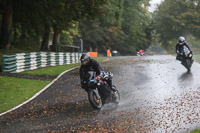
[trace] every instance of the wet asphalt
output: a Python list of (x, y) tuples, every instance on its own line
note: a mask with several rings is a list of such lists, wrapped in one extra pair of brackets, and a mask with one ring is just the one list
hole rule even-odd
[(151, 132), (155, 133), (168, 132), (182, 133), (191, 131), (200, 127), (200, 66), (197, 62), (193, 64), (191, 72), (188, 72), (173, 56), (167, 55), (160, 55), (158, 56), (151, 56), (133, 57), (129, 56), (125, 57), (112, 57), (109, 61), (101, 63), (106, 71), (110, 71), (114, 74), (113, 83), (116, 85), (120, 92), (121, 98), (119, 105), (107, 104), (99, 111), (94, 110), (88, 102), (87, 93), (82, 89), (80, 87), (79, 71), (76, 69), (65, 74), (62, 77), (46, 90), (33, 100), (25, 105), (11, 112), (0, 117), (0, 132), (4, 133), (17, 132), (92, 132), (96, 131), (105, 132)]

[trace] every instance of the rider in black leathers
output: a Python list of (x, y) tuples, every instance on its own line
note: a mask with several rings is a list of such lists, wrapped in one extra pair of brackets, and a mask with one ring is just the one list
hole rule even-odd
[[(185, 40), (185, 38), (181, 36), (180, 38), (179, 36), (179, 41), (176, 45), (176, 51), (177, 55), (176, 59), (181, 61), (182, 60), (182, 56), (181, 53), (183, 53), (183, 47), (186, 46), (190, 51), (192, 54), (192, 51), (188, 44)], [(192, 59), (192, 61), (193, 61), (193, 60)]]
[[(81, 63), (80, 71), (81, 87), (87, 91), (89, 83), (89, 79), (91, 75), (87, 72), (92, 71), (96, 72), (96, 75), (98, 75), (102, 77), (105, 75), (104, 72), (103, 68), (102, 67), (99, 62), (93, 59), (91, 59), (88, 53), (84, 54), (83, 54), (80, 59)], [(108, 85), (111, 86), (112, 86), (112, 81), (107, 81)]]

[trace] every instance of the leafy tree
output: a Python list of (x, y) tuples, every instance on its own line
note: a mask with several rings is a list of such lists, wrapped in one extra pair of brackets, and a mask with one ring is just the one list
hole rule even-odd
[[(97, 50), (104, 53), (107, 48), (115, 49), (124, 54), (133, 54), (137, 50), (142, 49), (146, 49), (151, 43), (151, 33), (152, 29), (150, 20), (147, 8), (149, 0), (86, 0), (38, 0), (19, 0), (17, 1), (13, 1), (13, 17), (11, 17), (13, 20), (12, 27), (10, 27), (11, 31), (11, 35), (6, 35), (6, 37), (11, 38), (11, 42), (15, 48), (20, 44), (23, 44), (24, 47), (38, 47), (38, 50), (44, 51), (48, 50), (48, 44), (50, 39), (52, 39), (53, 44), (50, 51), (58, 51), (58, 44), (66, 44), (73, 45), (72, 40), (77, 37), (82, 37), (84, 41), (84, 46), (88, 51), (91, 47)], [(5, 19), (2, 17), (5, 10), (0, 10), (0, 23), (4, 24), (3, 23)], [(11, 1), (0, 0), (0, 7), (6, 7), (6, 2)], [(2, 25), (1, 32), (1, 37), (3, 37), (3, 27)], [(34, 45), (29, 45), (32, 43)]]
[(77, 21), (73, 21), (75, 22), (72, 22), (70, 28), (67, 30), (62, 31), (61, 35), (60, 42), (62, 45), (68, 45), (73, 46), (74, 44), (73, 45), (74, 41), (73, 43), (74, 40), (73, 39), (77, 37), (80, 37), (80, 35), (78, 27), (79, 23)]
[[(126, 41), (127, 44), (129, 44), (129, 47), (127, 47), (128, 50), (126, 51), (130, 54), (134, 54), (137, 50), (141, 49), (145, 49), (144, 50), (150, 46), (151, 44), (151, 23), (148, 12), (145, 5), (148, 5), (148, 1), (127, 0), (126, 0), (124, 3), (124, 7), (123, 20), (124, 20), (122, 26), (124, 32), (128, 35), (128, 39)], [(130, 49), (131, 49), (131, 51), (127, 51)]]
[(57, 51), (57, 46), (59, 42), (59, 38), (60, 34), (63, 29), (67, 29), (69, 28), (69, 24), (73, 21), (78, 21), (84, 18), (92, 18), (98, 16), (101, 11), (101, 5), (104, 4), (105, 4), (105, 0), (84, 0), (86, 1), (75, 0), (71, 1), (65, 0), (64, 2), (62, 1), (56, 5), (54, 5), (56, 10), (57, 9), (60, 8), (60, 10), (56, 11), (56, 14), (53, 19), (54, 20), (53, 24), (54, 30), (54, 34), (53, 41), (52, 50)]
[(101, 50), (100, 46), (105, 44), (101, 43), (103, 40), (104, 28), (99, 25), (101, 24), (97, 21), (87, 20), (85, 20), (81, 22), (79, 26), (84, 43), (84, 49), (87, 50), (85, 49), (89, 50), (91, 46), (94, 49), (100, 48)]
[[(102, 13), (101, 5), (105, 4), (107, 0), (83, 0), (85, 1), (79, 0), (39, 0), (41, 1), (35, 0), (23, 0), (13, 1), (13, 5), (11, 0), (0, 0), (0, 6), (5, 7), (2, 14), (0, 14), (0, 19), (2, 15), (2, 21), (1, 20), (2, 25), (1, 30), (1, 48), (9, 47), (10, 37), (11, 36), (13, 43), (19, 42), (20, 40), (24, 41), (27, 37), (27, 40), (32, 40), (32, 41), (36, 40), (39, 45), (41, 35), (43, 39), (42, 41), (41, 50), (47, 50), (47, 47), (51, 29), (51, 26), (54, 32), (53, 39), (53, 43), (52, 50), (57, 52), (57, 46), (59, 41), (59, 37), (62, 30), (67, 30), (70, 28), (72, 21), (79, 21), (84, 18), (94, 18), (98, 16)], [(12, 34), (10, 35), (11, 29), (12, 19), (13, 19), (13, 27)], [(13, 9), (13, 18), (12, 15), (12, 11)]]
[(146, 7), (148, 4), (148, 0), (143, 1), (131, 0), (110, 0), (106, 6), (104, 7), (107, 13), (103, 16), (96, 20), (89, 20), (91, 21), (86, 20), (80, 23), (81, 34), (82, 34), (85, 43), (84, 44), (86, 43), (86, 49), (87, 47), (88, 51), (91, 46), (93, 49), (97, 49), (101, 52), (105, 51), (109, 48), (117, 50), (123, 54), (135, 54), (135, 51), (140, 48), (145, 49), (151, 44), (151, 27), (149, 26), (151, 23)]
[(198, 36), (200, 32), (200, 26), (199, 1), (197, 0), (164, 0), (166, 1), (162, 2), (158, 9), (154, 14), (154, 24), (156, 31), (159, 36), (159, 39), (162, 44), (162, 46), (168, 50), (168, 51), (172, 51), (174, 48), (174, 46), (177, 41), (176, 41), (179, 36), (185, 36), (192, 35), (196, 37), (198, 37)]
[(3, 13), (2, 24), (1, 30), (0, 43), (0, 49), (5, 48), (9, 49), (10, 45), (10, 35), (12, 22), (13, 6), (13, 0), (7, 0), (5, 1), (1, 1), (4, 5)]

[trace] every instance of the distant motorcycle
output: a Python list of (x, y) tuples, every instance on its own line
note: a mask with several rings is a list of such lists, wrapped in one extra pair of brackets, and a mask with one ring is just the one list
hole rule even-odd
[(144, 56), (145, 55), (144, 52), (140, 53), (141, 52), (137, 52), (137, 56)]
[(192, 59), (193, 55), (190, 51), (185, 45), (183, 48), (183, 52), (179, 54), (182, 55), (181, 63), (185, 68), (186, 66), (186, 68), (189, 72), (191, 69), (191, 68), (193, 61)]
[(108, 84), (107, 81), (112, 79), (113, 75), (113, 74), (109, 72), (107, 73), (102, 77), (98, 76), (95, 72), (91, 71), (89, 72), (91, 76), (89, 82), (90, 80), (90, 83), (88, 87), (88, 95), (89, 101), (93, 108), (97, 110), (100, 110), (103, 106), (104, 104), (112, 102), (110, 103), (113, 103), (118, 104), (120, 100), (120, 95), (116, 87), (117, 86), (112, 85), (112, 89)]

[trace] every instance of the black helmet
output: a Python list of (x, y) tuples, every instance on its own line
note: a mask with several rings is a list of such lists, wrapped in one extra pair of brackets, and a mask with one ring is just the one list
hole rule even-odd
[(88, 53), (84, 53), (84, 55), (83, 53), (80, 59), (82, 65), (87, 65), (88, 61), (89, 63), (90, 57)]

